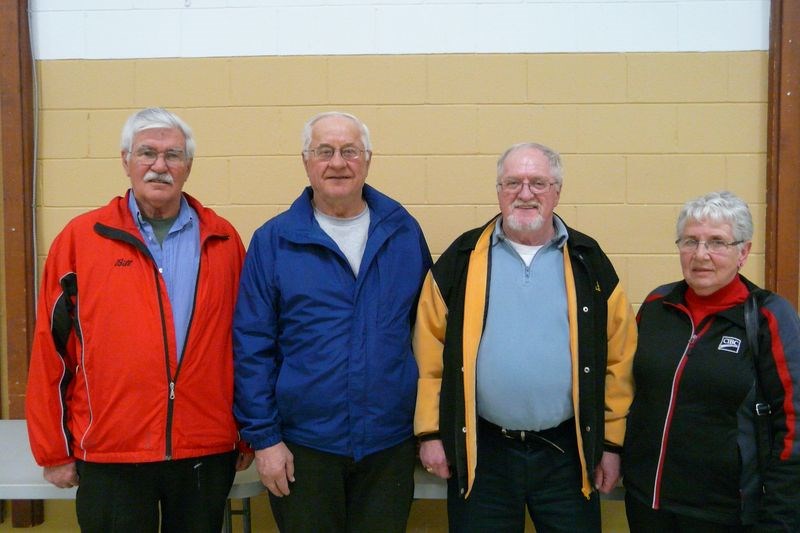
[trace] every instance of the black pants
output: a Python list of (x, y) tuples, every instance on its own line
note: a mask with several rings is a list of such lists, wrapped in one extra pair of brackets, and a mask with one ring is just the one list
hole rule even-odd
[(460, 496), (457, 480), (452, 476), (448, 482), (448, 508), (449, 528), (452, 533), (520, 533), (524, 531), (526, 508), (538, 533), (600, 533), (601, 528), (599, 499), (595, 491), (588, 500), (581, 492), (582, 476), (573, 419), (557, 427), (538, 433), (543, 438), (531, 437), (522, 442), (504, 437), (498, 428), (480, 419), (478, 429), (478, 450), (475, 482), (467, 500)]
[(413, 496), (414, 485), (413, 476), (416, 449), (414, 440), (410, 439), (398, 445), (370, 455), (357, 462), (350, 458), (322, 452), (286, 442), (294, 457), (295, 481), (289, 485), (290, 495), (278, 498), (269, 493), (270, 503), (275, 520), (282, 533), (404, 533)]
[(217, 533), (221, 530), (226, 500), (234, 479), (237, 451), (228, 453), (171, 461), (129, 464), (117, 463), (98, 463), (78, 461), (76, 466), (80, 479), (76, 500), (77, 519), (83, 533), (134, 533), (159, 532), (159, 523), (162, 533), (206, 532)]
[(729, 525), (712, 522), (679, 514), (664, 510), (654, 510), (648, 505), (640, 501), (627, 492), (625, 498), (626, 513), (631, 533), (745, 533), (753, 529), (740, 525)]

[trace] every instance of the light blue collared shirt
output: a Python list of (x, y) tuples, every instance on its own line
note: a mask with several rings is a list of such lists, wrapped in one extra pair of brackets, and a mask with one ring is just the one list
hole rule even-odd
[(166, 285), (174, 322), (178, 362), (182, 357), (194, 303), (196, 282), (199, 266), (200, 242), (199, 221), (196, 211), (190, 207), (183, 195), (178, 216), (161, 244), (159, 244), (152, 227), (143, 217), (131, 190), (129, 197), (129, 208), (139, 229), (140, 233), (157, 265)]

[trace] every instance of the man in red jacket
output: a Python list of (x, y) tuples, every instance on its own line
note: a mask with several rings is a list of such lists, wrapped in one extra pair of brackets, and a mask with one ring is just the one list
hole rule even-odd
[(193, 531), (217, 532), (221, 529), (224, 506), (236, 469), (247, 468), (253, 454), (241, 453), (237, 428), (232, 414), (233, 384), (231, 320), (245, 248), (232, 225), (182, 191), (191, 169), (195, 145), (191, 130), (179, 117), (161, 108), (148, 108), (131, 115), (122, 130), (121, 159), (132, 186), (126, 195), (70, 221), (53, 242), (43, 272), (26, 398), (26, 410), (31, 448), (48, 481), (61, 488), (78, 486), (76, 505), (79, 525), (84, 532), (132, 531)]

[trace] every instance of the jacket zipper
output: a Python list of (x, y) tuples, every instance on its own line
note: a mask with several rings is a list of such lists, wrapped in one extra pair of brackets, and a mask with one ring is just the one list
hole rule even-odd
[[(95, 229), (100, 235), (129, 243), (152, 261), (156, 288), (156, 294), (161, 318), (162, 336), (164, 348), (167, 381), (169, 390), (167, 400), (167, 415), (165, 435), (165, 460), (172, 460), (172, 445), (171, 441), (176, 382), (182, 365), (183, 353), (180, 359), (174, 377), (171, 375), (165, 314), (159, 276), (158, 266), (144, 243), (131, 233), (106, 226), (96, 222)], [(196, 307), (197, 293), (197, 288), (202, 262), (199, 261), (192, 309), (190, 318), (187, 326), (186, 339), (184, 343), (184, 353), (187, 345)], [(200, 258), (205, 242), (201, 237), (200, 248)]]
[(677, 397), (679, 386), (683, 371), (687, 361), (687, 355), (695, 343), (697, 338), (693, 331), (692, 335), (689, 340), (673, 377), (670, 399), (662, 433), (661, 443), (654, 482), (652, 509), (660, 509), (660, 492), (665, 458), (671, 423)]
[(175, 393), (175, 383), (171, 374), (170, 365), (168, 343), (168, 338), (164, 307), (158, 269), (158, 267), (153, 261), (157, 296), (161, 319), (162, 335), (164, 350), (166, 374), (169, 390), (167, 401), (167, 415), (165, 435), (165, 460), (172, 460), (172, 447), (171, 440), (173, 408)]
[(655, 477), (654, 479), (653, 498), (651, 503), (651, 507), (656, 510), (660, 508), (660, 495), (664, 465), (672, 419), (674, 412), (679, 388), (683, 372), (688, 361), (688, 356), (699, 339), (708, 328), (710, 321), (705, 321), (706, 325), (697, 333), (694, 322), (692, 317), (688, 310), (682, 305), (666, 304), (671, 305), (680, 311), (686, 314), (689, 319), (691, 326), (691, 334), (674, 374), (672, 384), (669, 403), (662, 433), (661, 443)]
[[(200, 273), (202, 263), (198, 260), (198, 268), (195, 286), (191, 313), (187, 327), (183, 348), (174, 377), (171, 374), (170, 370), (169, 353), (167, 348), (168, 344), (166, 334), (166, 327), (163, 306), (161, 300), (161, 292), (159, 289), (159, 304), (162, 316), (162, 327), (165, 335), (164, 340), (166, 360), (166, 368), (168, 384), (169, 388), (167, 410), (166, 432), (165, 439), (166, 444), (165, 449), (165, 460), (172, 460), (172, 428), (176, 384), (178, 376), (182, 367), (184, 357), (188, 343), (192, 324), (196, 307), (198, 284)], [(200, 246), (200, 255), (202, 258), (202, 250), (203, 244), (201, 241)]]

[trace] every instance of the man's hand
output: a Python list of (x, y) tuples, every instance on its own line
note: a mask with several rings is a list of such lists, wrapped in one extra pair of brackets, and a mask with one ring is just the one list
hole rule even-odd
[(75, 462), (71, 462), (66, 464), (52, 467), (44, 467), (43, 472), (43, 476), (45, 480), (59, 488), (70, 488), (79, 485), (79, 480), (76, 468)]
[(241, 471), (245, 470), (249, 467), (253, 460), (255, 456), (253, 452), (239, 452), (236, 463), (235, 467), (237, 471)]
[(444, 450), (442, 441), (441, 439), (423, 441), (420, 446), (420, 459), (423, 466), (427, 471), (443, 479), (448, 479), (451, 475), (450, 470)]
[(594, 476), (594, 485), (597, 490), (604, 494), (609, 494), (615, 487), (620, 477), (620, 471), (621, 459), (619, 454), (611, 452), (604, 452), (600, 462), (595, 469)]
[(255, 459), (256, 465), (262, 484), (275, 496), (280, 497), (290, 494), (289, 482), (295, 482), (294, 473), (293, 455), (288, 448), (282, 441), (270, 447), (255, 451)]

